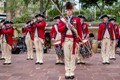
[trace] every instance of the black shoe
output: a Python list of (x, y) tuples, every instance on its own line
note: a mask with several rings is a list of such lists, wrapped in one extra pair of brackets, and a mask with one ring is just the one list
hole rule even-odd
[(116, 60), (116, 58), (110, 58), (110, 60)]
[(30, 60), (35, 60), (32, 58), (30, 58)]
[(70, 79), (70, 76), (65, 76), (65, 79)]
[(70, 79), (74, 79), (76, 77), (74, 76), (70, 76)]
[(77, 63), (77, 65), (81, 64), (79, 63), (81, 62)]
[(105, 65), (107, 63), (105, 62), (101, 63)]
[(80, 65), (79, 64), (85, 65), (85, 62), (80, 62), (76, 64)]
[(59, 62), (54, 64), (57, 64), (55, 65), (61, 64)]
[(43, 65), (43, 63), (38, 63), (41, 65)]
[(30, 58), (25, 59), (28, 60), (30, 60)]
[(0, 58), (0, 60), (6, 60), (4, 58)]
[(36, 62), (35, 64), (38, 65), (36, 64), (40, 64), (40, 62)]
[(62, 63), (59, 64), (64, 65), (63, 61)]
[(85, 65), (85, 62), (81, 62), (79, 63)]
[(7, 65), (11, 65), (11, 63), (7, 63)]
[(113, 60), (116, 60), (116, 58), (113, 58)]
[(3, 63), (3, 65), (7, 65), (9, 63)]
[(110, 62), (106, 62), (106, 64), (110, 64)]

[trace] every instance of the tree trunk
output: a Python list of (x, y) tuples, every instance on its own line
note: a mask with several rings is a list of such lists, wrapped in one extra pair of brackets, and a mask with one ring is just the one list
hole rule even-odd
[(6, 13), (6, 2), (4, 2), (4, 13)]
[(49, 0), (46, 0), (46, 4), (44, 9), (43, 14), (45, 14), (47, 10), (48, 6), (50, 2)]
[(6, 0), (6, 10), (5, 8), (6, 12), (6, 16), (8, 19), (12, 19), (12, 14), (10, 10), (8, 9), (7, 8), (8, 8), (10, 4), (10, 0), (8, 0), (7, 2)]
[(40, 0), (40, 13), (43, 14), (44, 6), (44, 1), (42, 0)]
[(97, 4), (99, 3), (96, 3), (96, 5), (100, 11), (100, 12), (102, 16), (103, 12), (104, 8), (103, 9), (103, 4), (102, 2), (102, 7)]
[(103, 12), (105, 4), (105, 0), (102, 0), (102, 4), (101, 11), (101, 15), (104, 14), (104, 10)]

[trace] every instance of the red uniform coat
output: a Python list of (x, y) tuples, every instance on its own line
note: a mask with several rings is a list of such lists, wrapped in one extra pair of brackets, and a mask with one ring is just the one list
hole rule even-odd
[[(76, 17), (72, 17), (70, 21), (73, 26), (74, 24), (74, 26), (77, 31), (80, 38), (82, 39), (82, 31), (80, 19)], [(66, 35), (66, 33), (68, 29), (66, 26), (66, 22), (65, 24), (61, 19), (60, 22), (58, 24), (58, 31), (61, 32), (62, 36), (61, 40), (63, 40), (61, 42), (63, 43), (65, 39)], [(74, 39), (73, 45), (73, 49), (72, 54), (75, 54), (76, 41), (77, 43), (79, 40), (74, 32), (72, 30), (72, 35), (73, 39)], [(67, 37), (71, 37), (72, 36), (67, 36)]]
[(55, 38), (57, 32), (56, 31), (54, 25), (53, 25), (50, 31), (50, 36), (51, 38)]
[(85, 34), (85, 37), (89, 34), (88, 25), (85, 21), (83, 24), (82, 22), (82, 33)]
[(33, 41), (34, 37), (34, 31), (32, 27), (33, 26), (30, 27), (22, 28), (22, 33), (25, 33), (27, 36), (28, 31), (30, 34), (30, 36)]
[(119, 29), (119, 39), (120, 37), (120, 27)]
[[(71, 20), (71, 24), (73, 24), (73, 22), (77, 22), (76, 23), (75, 27), (77, 31), (80, 38), (82, 39), (82, 31), (80, 19), (76, 17), (73, 17)], [(67, 26), (66, 28), (66, 23), (64, 23), (61, 19), (58, 25), (58, 30), (60, 33), (61, 31), (62, 37), (63, 42), (66, 36)], [(74, 33), (73, 36), (76, 36)], [(76, 39), (78, 39), (77, 37)]]
[(102, 40), (104, 36), (106, 30), (107, 28), (110, 35), (110, 39), (113, 40), (114, 40), (113, 30), (111, 22), (110, 24), (109, 22), (107, 27), (106, 29), (105, 23), (101, 23), (99, 24), (98, 35), (98, 40)]
[(8, 43), (11, 47), (13, 43), (13, 39), (12, 39), (14, 31), (12, 27), (8, 27), (10, 28), (5, 28), (0, 30), (1, 32), (5, 37), (7, 43)]
[(119, 29), (118, 24), (114, 24), (113, 26), (113, 30), (115, 35), (115, 39), (119, 39)]
[[(44, 35), (46, 24), (46, 22), (44, 21), (39, 22), (41, 23), (36, 22), (33, 27), (35, 28), (33, 29), (36, 30), (37, 28), (38, 32), (38, 37), (44, 39)], [(35, 35), (35, 31), (34, 32)]]

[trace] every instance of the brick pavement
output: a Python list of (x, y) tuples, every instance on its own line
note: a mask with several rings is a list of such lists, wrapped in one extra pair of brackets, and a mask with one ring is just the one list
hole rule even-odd
[[(26, 53), (22, 53), (17, 55), (13, 55), (12, 58), (12, 65), (2, 65), (3, 61), (0, 61), (0, 80), (65, 80), (64, 77), (64, 73), (65, 73), (64, 69), (64, 65), (55, 65), (55, 52), (56, 51), (52, 50), (47, 52), (49, 52), (49, 54), (44, 54), (44, 64), (42, 65), (35, 65), (35, 59), (30, 61), (26, 60)], [(101, 57), (99, 53), (97, 53), (89, 59), (86, 59), (87, 64), (85, 65), (77, 65), (77, 67), (75, 71), (75, 77), (77, 77), (73, 80), (120, 80), (120, 57), (117, 53), (117, 60), (115, 61), (111, 61), (111, 64), (109, 65), (105, 65), (101, 64)], [(35, 57), (35, 54), (34, 55)]]

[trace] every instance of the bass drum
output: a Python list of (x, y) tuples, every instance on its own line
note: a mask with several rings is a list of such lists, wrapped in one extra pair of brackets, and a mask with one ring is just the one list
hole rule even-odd
[(79, 51), (83, 58), (90, 58), (92, 55), (91, 46), (88, 40), (83, 40), (83, 42), (80, 46), (80, 47)]

